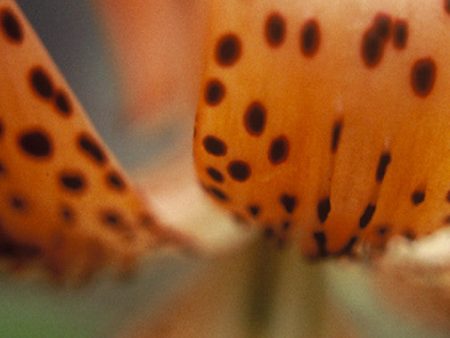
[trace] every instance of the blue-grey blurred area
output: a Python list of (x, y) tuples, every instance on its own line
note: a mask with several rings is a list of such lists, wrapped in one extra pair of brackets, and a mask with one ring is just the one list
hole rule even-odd
[(86, 0), (18, 0), (18, 4), (25, 13), (86, 110), (101, 135), (122, 163), (128, 168), (150, 161), (161, 152), (169, 149), (183, 131), (183, 127), (176, 123), (163, 125), (153, 129), (145, 128), (141, 130), (129, 127), (124, 119), (122, 99), (118, 83), (118, 74), (114, 67), (113, 59), (107, 44), (102, 36), (102, 27), (101, 22), (97, 16), (92, 1)]

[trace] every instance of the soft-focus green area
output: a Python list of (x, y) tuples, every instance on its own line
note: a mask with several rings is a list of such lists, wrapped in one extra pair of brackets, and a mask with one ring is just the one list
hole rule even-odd
[(111, 274), (106, 274), (101, 278), (92, 282), (88, 285), (80, 288), (71, 288), (57, 287), (42, 280), (21, 280), (17, 278), (1, 275), (0, 302), (0, 337), (20, 338), (43, 337), (41, 338), (74, 337), (84, 338), (93, 337), (114, 337), (120, 329), (142, 316), (151, 317), (157, 312), (159, 307), (166, 302), (177, 288), (185, 282), (193, 272), (202, 269), (202, 262), (179, 257), (161, 255), (149, 261), (143, 262), (142, 267), (137, 274), (129, 279), (121, 280)]

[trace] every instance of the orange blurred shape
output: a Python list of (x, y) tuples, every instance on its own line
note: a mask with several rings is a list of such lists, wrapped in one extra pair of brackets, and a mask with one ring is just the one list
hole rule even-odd
[(111, 46), (114, 58), (120, 77), (124, 103), (124, 113), (128, 119), (134, 120), (151, 119), (174, 116), (170, 112), (181, 111), (193, 114), (196, 105), (201, 65), (204, 24), (206, 19), (202, 1), (155, 0), (151, 1), (139, 0), (96, 0), (95, 4), (103, 20), (105, 29), (105, 36)]

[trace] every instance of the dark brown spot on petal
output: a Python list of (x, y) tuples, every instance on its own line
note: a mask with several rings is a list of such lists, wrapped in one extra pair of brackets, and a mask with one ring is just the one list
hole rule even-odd
[(6, 173), (6, 168), (3, 162), (1, 160), (0, 163), (0, 177), (4, 176)]
[(417, 96), (424, 97), (428, 96), (431, 92), (433, 88), (436, 78), (436, 66), (434, 60), (428, 57), (417, 60), (414, 64), (411, 71), (411, 85), (413, 90)]
[(78, 144), (82, 152), (90, 158), (99, 164), (102, 165), (106, 163), (107, 159), (106, 155), (98, 143), (93, 137), (86, 133), (81, 133), (78, 137)]
[(12, 42), (19, 43), (23, 41), (23, 32), (22, 27), (13, 11), (7, 8), (6, 8), (1, 11), (0, 18), (2, 27), (5, 34)]
[(60, 175), (59, 179), (62, 186), (64, 188), (68, 191), (73, 192), (78, 192), (82, 191), (86, 187), (86, 183), (84, 178), (82, 174), (78, 173), (73, 173), (65, 172)]
[(108, 186), (117, 191), (124, 191), (126, 188), (126, 184), (124, 180), (120, 174), (117, 171), (113, 170), (106, 175), (106, 181), (108, 185)]
[(376, 210), (376, 205), (372, 204), (368, 204), (364, 212), (360, 218), (359, 225), (360, 228), (363, 229), (369, 224)]
[(403, 236), (407, 239), (411, 241), (415, 240), (417, 237), (417, 235), (414, 230), (408, 228), (403, 231)]
[(62, 115), (66, 116), (70, 116), (72, 113), (72, 106), (70, 101), (66, 93), (62, 91), (58, 91), (55, 96), (55, 104), (57, 109)]
[(229, 200), (229, 198), (227, 194), (225, 192), (218, 188), (213, 186), (208, 186), (201, 182), (200, 184), (203, 190), (210, 195), (216, 199), (221, 200), (219, 201), (225, 202)]
[(313, 232), (313, 237), (317, 245), (318, 249), (318, 256), (321, 257), (325, 257), (328, 255), (327, 244), (327, 240), (326, 235), (323, 231)]
[(17, 195), (12, 195), (9, 199), (9, 203), (12, 209), (13, 209), (19, 212), (22, 212), (26, 210), (28, 206), (28, 204), (25, 199), (21, 196)]
[(398, 49), (402, 49), (406, 48), (407, 44), (409, 31), (408, 24), (405, 20), (397, 20), (394, 22), (393, 35), (393, 39), (394, 47)]
[(52, 155), (53, 148), (52, 143), (47, 133), (41, 130), (35, 129), (24, 132), (18, 136), (18, 143), (20, 147), (26, 154), (38, 159), (46, 158)]
[(389, 15), (382, 13), (378, 13), (375, 17), (372, 24), (366, 31), (363, 36), (361, 47), (362, 58), (367, 67), (372, 68), (379, 64), (382, 58), (384, 51), (385, 46), (387, 41), (391, 34), (392, 21)]
[(209, 187), (207, 191), (214, 197), (219, 200), (222, 201), (228, 201), (229, 199), (229, 198), (226, 193), (219, 189), (220, 188), (213, 187)]
[(105, 210), (100, 213), (100, 219), (103, 224), (108, 227), (112, 229), (120, 232), (124, 234), (126, 239), (131, 240), (133, 236), (123, 217), (118, 211), (112, 209), (110, 210)]
[(358, 240), (358, 236), (354, 236), (349, 239), (349, 240), (340, 251), (337, 256), (341, 255), (345, 255), (349, 256), (352, 255), (353, 251), (353, 249)]
[(251, 216), (254, 218), (258, 217), (259, 213), (260, 215), (261, 210), (260, 206), (252, 204), (254, 205), (248, 205), (247, 209)]
[(215, 181), (219, 183), (225, 182), (224, 181), (224, 177), (222, 173), (218, 170), (212, 167), (208, 167), (206, 170), (208, 175)]
[(248, 107), (244, 115), (244, 125), (248, 133), (255, 136), (258, 136), (262, 134), (264, 130), (266, 121), (266, 109), (261, 103), (256, 101), (251, 103)]
[(448, 14), (450, 14), (450, 0), (443, 0), (444, 8), (445, 12)]
[(381, 225), (377, 227), (375, 231), (376, 231), (376, 234), (380, 237), (385, 237), (390, 231), (390, 229), (388, 225)]
[(53, 96), (54, 90), (52, 82), (50, 78), (44, 69), (38, 66), (31, 69), (30, 76), (30, 82), (33, 89), (39, 96), (45, 99), (49, 99)]
[(378, 165), (376, 173), (376, 181), (378, 182), (382, 182), (386, 173), (388, 167), (391, 161), (391, 156), (389, 152), (385, 152), (383, 153), (382, 153), (379, 159)]
[(331, 150), (334, 154), (336, 152), (338, 147), (342, 130), (343, 122), (344, 121), (340, 120), (334, 123), (332, 133), (332, 137)]
[(229, 174), (233, 179), (241, 182), (245, 181), (249, 178), (251, 174), (251, 170), (250, 166), (245, 162), (240, 160), (236, 160), (231, 162), (230, 162), (228, 166), (227, 165), (227, 170)]
[(218, 42), (216, 46), (215, 53), (216, 61), (219, 65), (224, 66), (231, 66), (237, 62), (241, 55), (241, 43), (238, 37), (234, 33), (230, 33), (221, 37)]
[(217, 156), (222, 156), (226, 155), (227, 151), (227, 147), (225, 143), (223, 141), (216, 137), (211, 135), (207, 135), (203, 140), (203, 145), (206, 151), (210, 154)]
[(300, 36), (300, 42), (301, 50), (304, 56), (309, 57), (314, 56), (317, 52), (319, 48), (320, 42), (320, 29), (318, 24), (315, 19), (310, 19), (303, 25)]
[(386, 14), (382, 13), (378, 13), (374, 20), (374, 28), (376, 32), (381, 39), (386, 40), (389, 38), (391, 31), (392, 21), (390, 16)]
[(145, 212), (139, 216), (139, 221), (141, 225), (142, 226), (146, 228), (147, 228), (155, 224), (156, 222), (156, 221), (149, 213)]
[(287, 160), (289, 153), (289, 142), (287, 138), (283, 135), (281, 135), (274, 139), (271, 143), (269, 150), (268, 156), (271, 163), (276, 165), (282, 163)]
[(73, 209), (69, 206), (67, 205), (63, 205), (60, 210), (60, 214), (63, 221), (70, 224), (74, 222), (75, 218), (75, 213)]
[(321, 200), (320, 200), (317, 206), (317, 211), (318, 217), (321, 223), (324, 223), (326, 220), (331, 209), (331, 205), (329, 197), (327, 197)]
[(367, 67), (374, 67), (379, 64), (382, 58), (384, 45), (384, 41), (373, 28), (370, 28), (363, 36), (362, 42), (361, 49), (362, 58)]
[(116, 225), (122, 222), (122, 218), (121, 217), (118, 213), (110, 211), (108, 212), (103, 213), (102, 218), (103, 222), (110, 225)]
[(265, 30), (265, 36), (268, 43), (271, 47), (276, 47), (280, 46), (283, 42), (285, 37), (286, 26), (284, 18), (278, 13), (273, 13), (266, 19)]
[(204, 93), (206, 103), (211, 106), (215, 106), (219, 104), (223, 99), (225, 95), (225, 87), (222, 82), (217, 79), (213, 79), (209, 80), (206, 86), (205, 95)]
[(417, 190), (413, 192), (411, 196), (411, 200), (414, 205), (418, 205), (424, 202), (425, 198), (425, 191), (419, 190)]
[(284, 195), (281, 195), (279, 200), (286, 212), (290, 214), (293, 213), (297, 205), (297, 199), (295, 196), (287, 194), (282, 194)]

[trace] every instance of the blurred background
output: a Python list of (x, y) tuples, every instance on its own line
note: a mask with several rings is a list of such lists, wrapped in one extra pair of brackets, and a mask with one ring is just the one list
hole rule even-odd
[(281, 250), (250, 230), (236, 224), (208, 201), (198, 189), (191, 163), (191, 138), (202, 64), (202, 43), (206, 28), (207, 14), (202, 0), (38, 0), (20, 0), (19, 3), (87, 111), (100, 133), (151, 202), (163, 221), (196, 238), (204, 250), (204, 257), (183, 256), (169, 251), (145, 259), (136, 275), (128, 281), (112, 280), (110, 276), (101, 276), (91, 284), (79, 289), (57, 289), (41, 280), (21, 280), (3, 274), (0, 293), (0, 337), (161, 337), (356, 337), (450, 337), (450, 274), (434, 269), (426, 271), (402, 260), (380, 265), (360, 264), (344, 261), (311, 264), (301, 258), (295, 248), (288, 247)]

